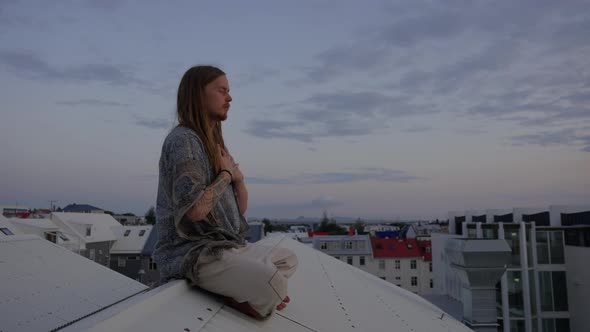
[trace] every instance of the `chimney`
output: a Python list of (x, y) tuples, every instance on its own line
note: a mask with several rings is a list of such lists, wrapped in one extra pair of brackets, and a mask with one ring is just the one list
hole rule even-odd
[(496, 332), (498, 328), (496, 313), (496, 292), (495, 285), (504, 273), (510, 258), (511, 250), (506, 240), (485, 240), (458, 238), (448, 241), (445, 250), (452, 266), (462, 283), (463, 322), (477, 332)]

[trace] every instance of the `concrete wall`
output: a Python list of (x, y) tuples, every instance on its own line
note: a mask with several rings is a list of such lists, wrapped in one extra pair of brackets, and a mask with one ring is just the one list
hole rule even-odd
[[(130, 278), (141, 282), (150, 287), (155, 286), (159, 284), (159, 272), (156, 265), (151, 265), (156, 269), (150, 269), (150, 257), (146, 256), (141, 256), (138, 254), (111, 254), (110, 268)], [(144, 274), (140, 276), (139, 270), (144, 270)]]
[(80, 254), (85, 257), (91, 259), (91, 252), (94, 251), (94, 261), (102, 265), (109, 267), (110, 257), (110, 249), (114, 243), (111, 241), (106, 241), (102, 242), (88, 243), (86, 245), (86, 249), (80, 252)]
[(433, 293), (440, 295), (447, 295), (459, 301), (462, 301), (462, 288), (461, 283), (455, 272), (451, 267), (444, 249), (448, 240), (455, 238), (459, 238), (462, 236), (439, 233), (434, 233), (431, 238), (432, 242), (433, 275), (434, 288)]
[(565, 246), (565, 255), (568, 301), (570, 316), (570, 326), (571, 332), (587, 332), (590, 325), (590, 318), (588, 306), (588, 299), (590, 299), (590, 266), (589, 262), (590, 256), (590, 247), (583, 247)]

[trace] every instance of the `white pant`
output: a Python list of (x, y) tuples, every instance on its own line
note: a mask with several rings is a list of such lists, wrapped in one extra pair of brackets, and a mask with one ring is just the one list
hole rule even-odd
[(298, 262), (297, 257), (291, 250), (279, 247), (272, 247), (253, 243), (241, 248), (225, 250), (220, 260), (205, 256), (201, 257), (194, 268), (193, 275), (197, 275), (197, 286), (214, 293), (232, 298), (238, 302), (247, 302), (263, 317), (270, 315), (278, 304), (288, 295), (287, 279), (295, 272)]

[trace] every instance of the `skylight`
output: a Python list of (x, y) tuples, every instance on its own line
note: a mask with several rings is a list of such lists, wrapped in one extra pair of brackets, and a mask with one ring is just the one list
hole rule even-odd
[(0, 228), (0, 231), (6, 235), (14, 235), (14, 234), (10, 229), (6, 228)]

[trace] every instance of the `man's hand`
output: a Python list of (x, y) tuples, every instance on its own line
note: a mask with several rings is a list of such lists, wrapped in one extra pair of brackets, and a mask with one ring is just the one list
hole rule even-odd
[(230, 153), (225, 150), (224, 149), (222, 154), (223, 154), (229, 157), (233, 167), (232, 171), (233, 173), (233, 180), (235, 183), (239, 183), (243, 181), (244, 181), (244, 177), (242, 173), (238, 163), (236, 163), (233, 157)]

